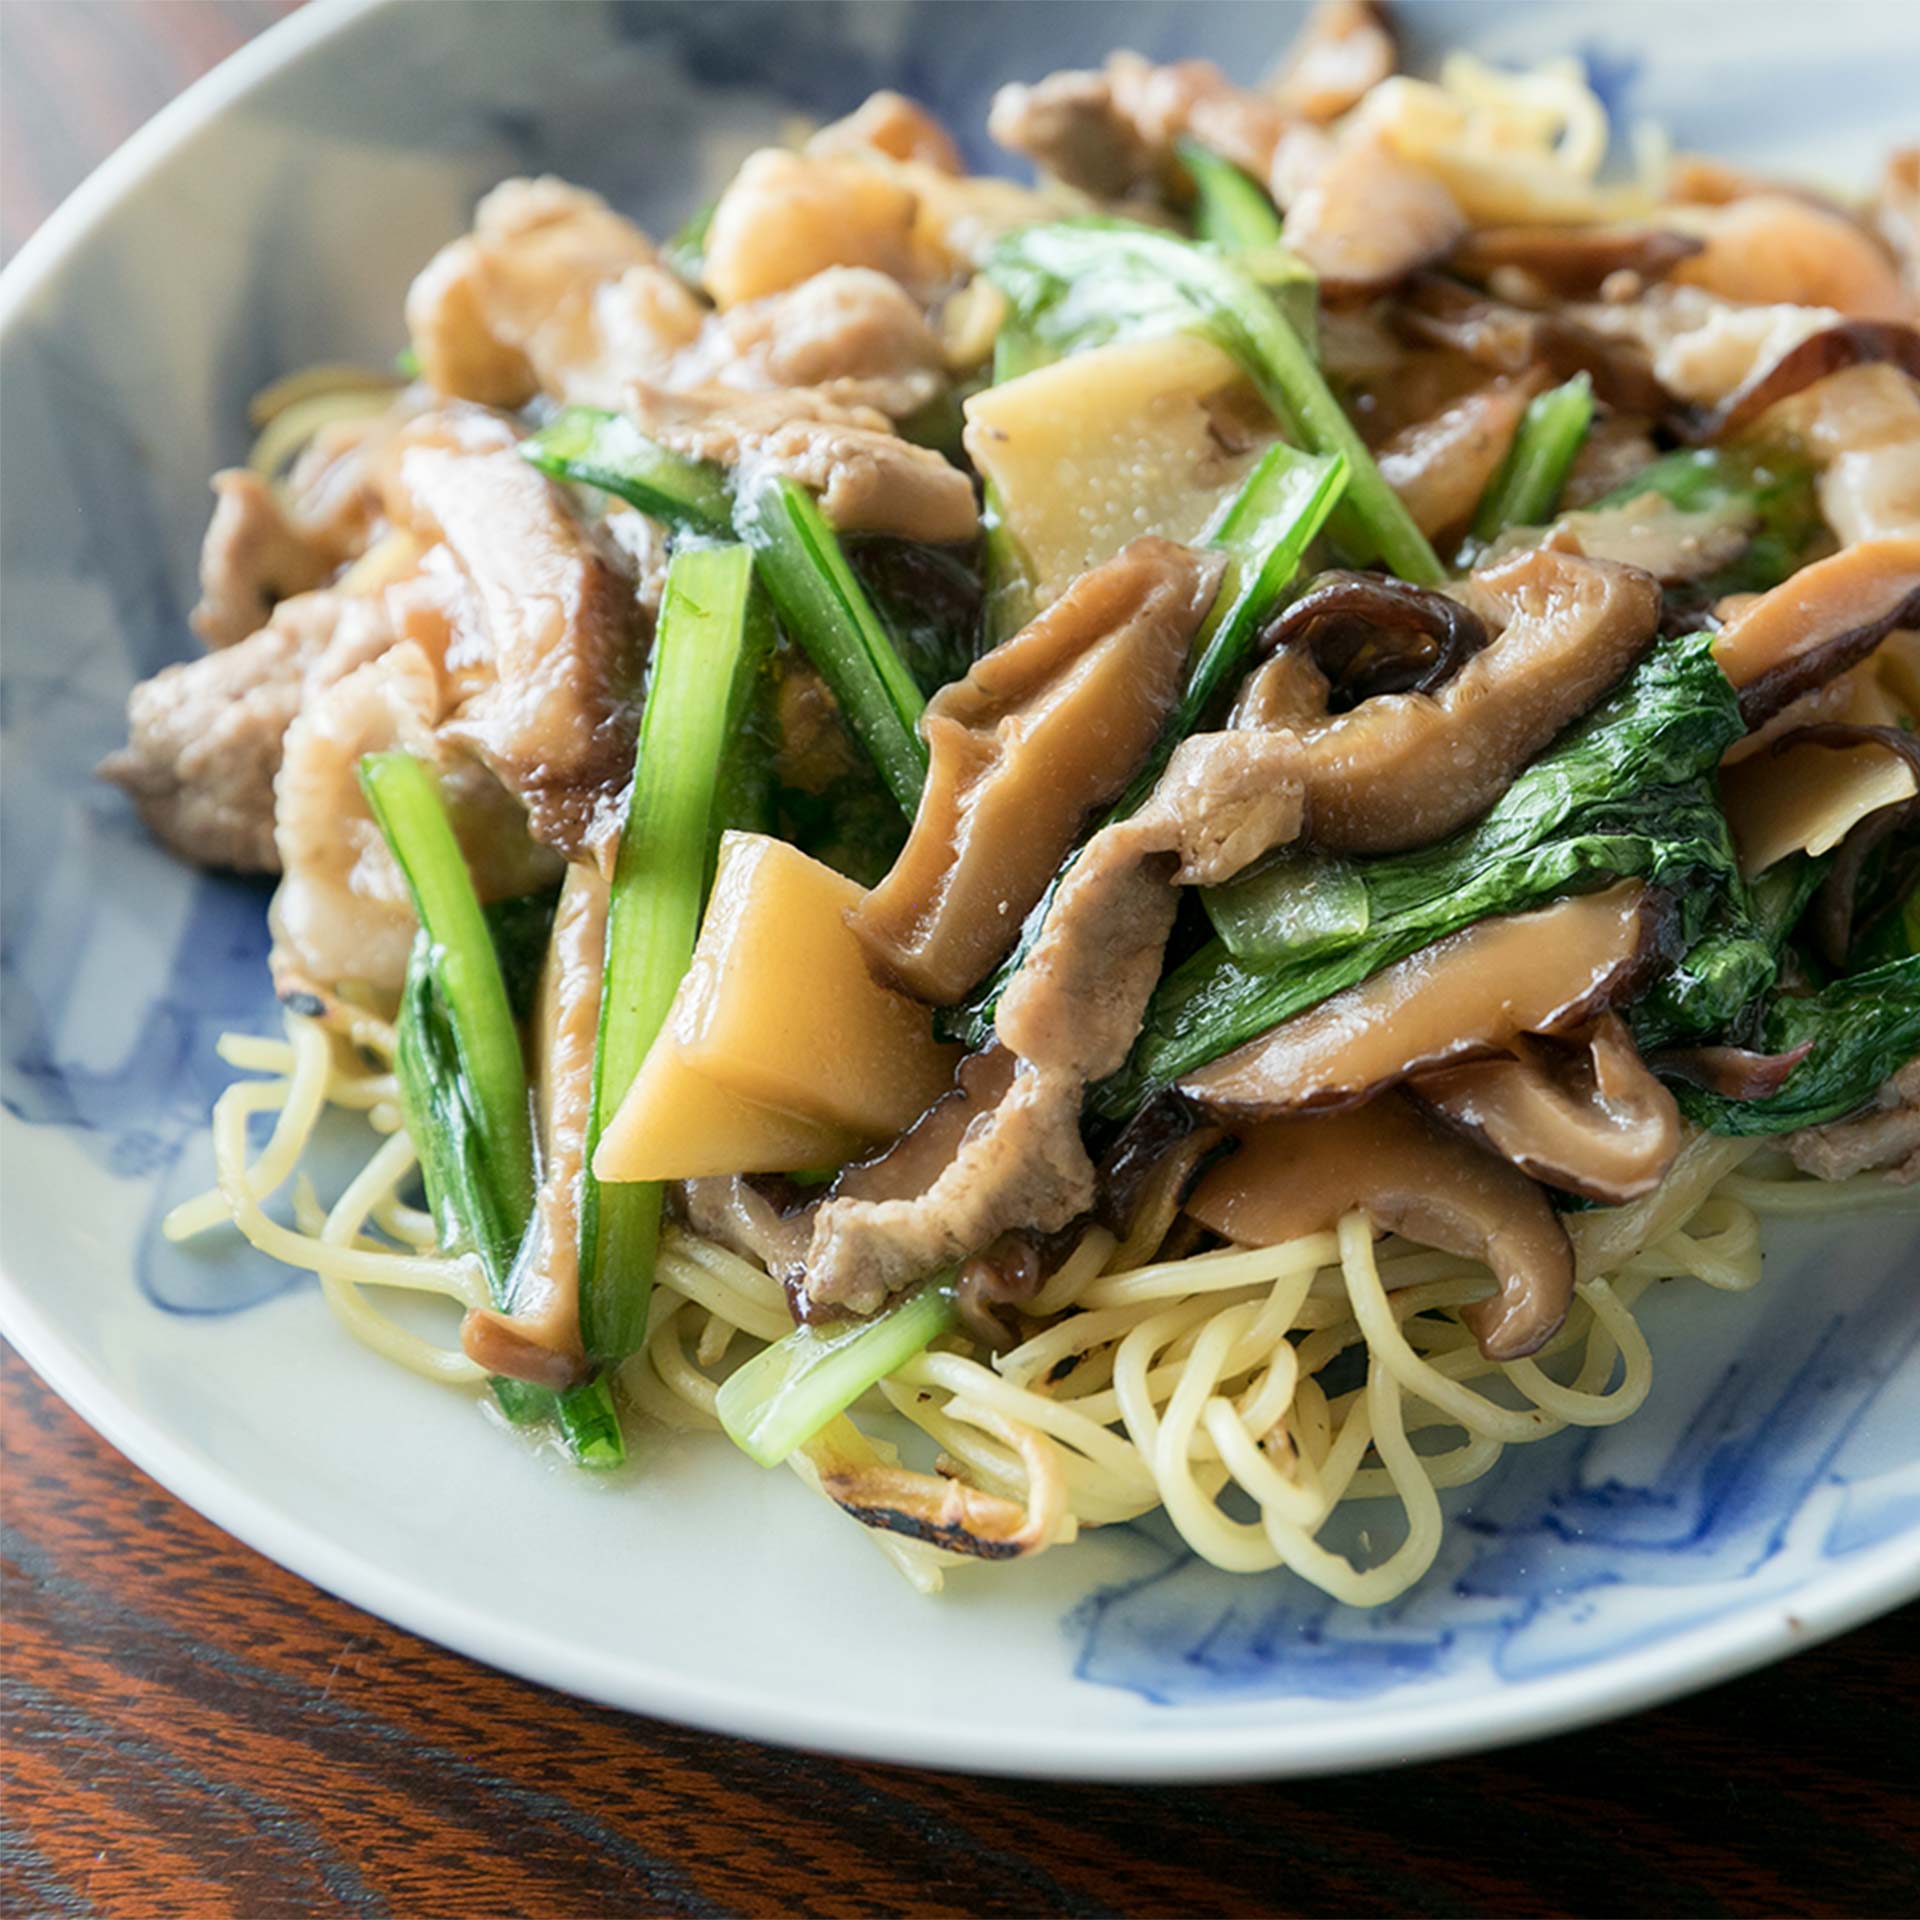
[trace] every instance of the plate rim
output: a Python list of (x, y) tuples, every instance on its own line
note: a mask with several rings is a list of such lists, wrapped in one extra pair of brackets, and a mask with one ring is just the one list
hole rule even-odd
[[(909, 1716), (771, 1701), (751, 1690), (633, 1662), (611, 1667), (540, 1629), (437, 1594), (317, 1529), (289, 1519), (268, 1499), (179, 1440), (122, 1395), (39, 1308), (6, 1259), (0, 1261), (0, 1333), (80, 1419), (172, 1495), (265, 1558), (393, 1625), (507, 1673), (618, 1709), (715, 1732), (860, 1759), (990, 1775), (1135, 1783), (1310, 1777), (1445, 1758), (1578, 1729), (1694, 1692), (1798, 1652), (1920, 1596), (1920, 1527), (1913, 1527), (1784, 1594), (1754, 1600), (1664, 1641), (1551, 1676), (1509, 1683), (1487, 1696), (1364, 1709), (1350, 1717), (1289, 1726), (1278, 1698), (1272, 1723), (1176, 1725), (1171, 1717), (1206, 1710), (1163, 1706), (1168, 1721), (1132, 1729), (1002, 1733), (919, 1722)], [(95, 168), (0, 270), (0, 338), (21, 323), (69, 260), (149, 173), (270, 78), (365, 17), (403, 0), (309, 0), (189, 86)]]

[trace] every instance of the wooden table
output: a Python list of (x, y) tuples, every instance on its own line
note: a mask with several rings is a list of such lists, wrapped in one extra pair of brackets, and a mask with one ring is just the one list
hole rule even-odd
[[(1620, 1725), (1493, 1756), (1322, 1783), (1153, 1790), (997, 1783), (816, 1759), (636, 1720), (491, 1673), (339, 1603), (239, 1546), (132, 1469), (7, 1354), (0, 1358), (0, 1450), (4, 1450), (4, 1790), (0, 1909), (10, 1915), (191, 1916), (781, 1914), (1909, 1914), (1920, 1910), (1920, 1609), (1910, 1609), (1778, 1668)], [(189, 79), (286, 10), (282, 0), (0, 0), (1, 239), (9, 251), (92, 162)]]

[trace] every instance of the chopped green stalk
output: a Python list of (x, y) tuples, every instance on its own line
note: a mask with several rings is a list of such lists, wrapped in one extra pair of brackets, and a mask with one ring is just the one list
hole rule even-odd
[[(422, 927), (414, 946), (397, 1026), (396, 1071), (410, 1137), (418, 1149), (428, 1201), (442, 1246), (475, 1249), (497, 1308), (511, 1307), (514, 1263), (534, 1208), (531, 1122), (518, 1032), (489, 917), (481, 907), (431, 774), (412, 756), (386, 753), (362, 760), (360, 780), (409, 886)], [(618, 1465), (625, 1451), (608, 1389), (600, 1380), (560, 1395), (502, 1377), (492, 1383), (502, 1408), (517, 1422), (554, 1419), (580, 1465)]]
[(982, 522), (986, 593), (984, 610), (985, 644), (990, 649), (1019, 632), (1034, 617), (1035, 599), (1031, 568), (1018, 540), (1006, 523), (997, 488), (990, 482), (985, 484)]
[(624, 1441), (608, 1377), (603, 1373), (582, 1386), (555, 1396), (554, 1418), (571, 1455), (580, 1465), (597, 1469), (608, 1469), (625, 1463)]
[(551, 477), (597, 488), (625, 501), (677, 530), (726, 539), (732, 530), (732, 498), (724, 469), (671, 452), (645, 436), (629, 418), (595, 408), (571, 406), (519, 444), (522, 457)]
[(491, 1383), (498, 1403), (510, 1422), (523, 1428), (547, 1423), (555, 1427), (576, 1465), (593, 1470), (606, 1470), (625, 1464), (624, 1439), (607, 1377), (599, 1374), (584, 1385), (559, 1394), (524, 1381), (497, 1376)]
[(662, 256), (671, 270), (697, 290), (701, 287), (704, 273), (706, 240), (718, 201), (709, 201), (695, 211), (662, 249)]
[(777, 1466), (881, 1379), (917, 1355), (956, 1322), (950, 1281), (944, 1278), (929, 1282), (871, 1318), (797, 1329), (741, 1366), (720, 1388), (715, 1405), (723, 1428), (741, 1449), (763, 1466)]
[(1583, 371), (1561, 386), (1535, 396), (1529, 404), (1507, 454), (1478, 505), (1470, 536), (1475, 547), (1487, 545), (1508, 527), (1542, 525), (1552, 517), (1568, 473), (1590, 429), (1594, 408), (1591, 378)]
[(1263, 455), (1208, 535), (1207, 544), (1227, 556), (1227, 571), (1202, 633), (1200, 649), (1169, 731), (1148, 763), (1150, 785), (1179, 741), (1190, 732), (1239, 666), (1296, 574), (1308, 548), (1337, 509), (1347, 486), (1350, 471), (1343, 456), (1314, 457), (1278, 442)]
[(395, 373), (402, 378), (409, 381), (418, 379), (422, 371), (422, 364), (417, 350), (410, 346), (396, 353), (393, 364)]
[(1197, 238), (1231, 252), (1270, 246), (1281, 241), (1282, 223), (1270, 197), (1246, 172), (1189, 137), (1176, 141), (1176, 153), (1194, 182), (1197, 195), (1193, 221)]
[[(1348, 472), (1342, 458), (1305, 455), (1278, 443), (1261, 458), (1213, 529), (1208, 544), (1227, 554), (1227, 570), (1198, 644), (1181, 700), (1142, 767), (1098, 826), (1124, 819), (1142, 805), (1179, 743), (1193, 731), (1238, 667), (1298, 571), (1303, 556), (1339, 502)], [(1056, 894), (1079, 854), (1076, 848), (1029, 913), (1008, 959), (944, 1023), (950, 1035), (977, 1049), (990, 1039), (998, 998), (1039, 937)]]
[(1267, 291), (1317, 364), (1321, 358), (1319, 277), (1302, 257), (1280, 242), (1236, 252), (1235, 265)]
[(1347, 493), (1334, 520), (1334, 536), (1353, 562), (1384, 561), (1401, 579), (1436, 585), (1446, 577), (1431, 547), (1380, 472), (1299, 335), (1258, 280), (1232, 258), (1149, 228), (1108, 217), (1019, 228), (995, 243), (983, 271), (1008, 301), (1019, 340), (1057, 355), (1107, 341), (1180, 331), (1196, 331), (1213, 340), (1242, 367), (1292, 437), (1311, 451), (1344, 454), (1349, 470)]
[(905, 815), (914, 815), (928, 767), (927, 750), (916, 729), (925, 701), (812, 496), (788, 478), (771, 478), (745, 488), (735, 504), (735, 524), (740, 538), (752, 549), (755, 568), (789, 637), (805, 651), (834, 695), (849, 726), (866, 749)]
[(463, 1125), (471, 1130), (470, 1150), (480, 1173), (465, 1196), (474, 1210), (465, 1221), (500, 1296), (529, 1215), (535, 1186), (527, 1084), (520, 1042), (498, 956), (463, 856), (431, 772), (413, 756), (397, 752), (365, 756), (359, 767), (360, 784), (405, 878), (429, 948), (426, 972), (454, 1058), (439, 1061), (440, 1073), (458, 1080)]
[(1247, 875), (1226, 885), (1203, 890), (1201, 898), (1218, 936), (1235, 962), (1247, 966), (1270, 964), (1364, 936), (1371, 921), (1371, 901), (1365, 881), (1352, 862), (1315, 848), (1291, 845)]
[(692, 954), (706, 884), (716, 793), (743, 672), (752, 671), (749, 605), (754, 569), (745, 549), (734, 547), (683, 549), (675, 554), (667, 575), (637, 753), (636, 769), (611, 887), (602, 1000), (581, 1200), (580, 1315), (583, 1345), (593, 1359), (612, 1364), (634, 1351), (643, 1339), (659, 1227), (661, 1190), (656, 1183), (601, 1184), (590, 1176), (595, 1148), (663, 1024)]

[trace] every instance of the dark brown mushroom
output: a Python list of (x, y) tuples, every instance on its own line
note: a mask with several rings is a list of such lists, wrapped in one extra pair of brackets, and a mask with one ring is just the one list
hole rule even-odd
[(786, 1278), (798, 1269), (804, 1259), (811, 1230), (811, 1204), (793, 1184), (775, 1176), (714, 1175), (685, 1180), (678, 1184), (679, 1203), (691, 1228), (697, 1233), (755, 1261), (776, 1277)]
[[(1327, 849), (1373, 853), (1429, 844), (1484, 812), (1510, 784), (1516, 772), (1619, 678), (1652, 641), (1660, 616), (1660, 590), (1649, 574), (1543, 545), (1483, 568), (1458, 590), (1461, 600), (1498, 634), (1433, 693), (1381, 694), (1329, 718), (1323, 704), (1326, 680), (1301, 654), (1285, 649), (1249, 679), (1232, 718), (1236, 731), (1185, 742), (1169, 770), (1193, 783), (1210, 755), (1270, 793), (1275, 774), (1254, 752), (1248, 733), (1286, 729), (1296, 740), (1294, 775), (1305, 789), (1305, 835)], [(1277, 739), (1269, 744), (1277, 760), (1290, 758)]]
[(1494, 1273), (1496, 1296), (1460, 1311), (1487, 1357), (1507, 1361), (1534, 1353), (1558, 1330), (1572, 1299), (1575, 1266), (1568, 1237), (1540, 1187), (1512, 1166), (1430, 1117), (1402, 1095), (1387, 1092), (1359, 1107), (1333, 1114), (1266, 1120), (1244, 1132), (1239, 1151), (1207, 1175), (1187, 1203), (1190, 1216), (1241, 1245), (1270, 1245), (1331, 1228), (1344, 1214), (1363, 1206), (1377, 1226), (1466, 1258), (1484, 1260)]
[(1469, 234), (1451, 255), (1449, 270), (1470, 280), (1487, 281), (1496, 275), (1521, 274), (1547, 298), (1588, 299), (1598, 296), (1613, 275), (1631, 275), (1641, 289), (1666, 277), (1680, 262), (1702, 251), (1704, 243), (1696, 237), (1650, 227), (1564, 226), (1523, 225), (1482, 227)]
[(1319, 161), (1286, 206), (1286, 244), (1313, 268), (1327, 297), (1337, 299), (1383, 292), (1450, 253), (1468, 229), (1466, 218), (1437, 176), (1399, 157), (1382, 139), (1357, 139), (1335, 145)]
[(1449, 595), (1378, 574), (1334, 570), (1323, 574), (1266, 629), (1259, 646), (1267, 653), (1287, 651), (1307, 657), (1326, 682), (1324, 712), (1344, 713), (1370, 698), (1388, 694), (1429, 693), (1452, 679), (1489, 641), (1488, 627), (1480, 616)]
[(1605, 1204), (1621, 1205), (1652, 1190), (1666, 1175), (1682, 1142), (1681, 1121), (1674, 1098), (1647, 1069), (1622, 1018), (1611, 1010), (1563, 1041), (1523, 1034), (1514, 1043), (1511, 1055), (1458, 1065), (1415, 1076), (1409, 1085), (1416, 1096), (1529, 1175), (1545, 1183)]
[(1758, 727), (1797, 698), (1857, 663), (1894, 629), (1920, 625), (1920, 536), (1898, 535), (1857, 542), (1805, 568), (1738, 611), (1720, 627), (1713, 641), (1714, 658), (1739, 692), (1741, 713), (1750, 730)]
[(1393, 310), (1394, 324), (1411, 339), (1450, 348), (1492, 372), (1517, 375), (1540, 366), (1557, 382), (1584, 371), (1590, 376), (1598, 399), (1628, 414), (1660, 418), (1673, 410), (1673, 398), (1656, 378), (1644, 349), (1627, 340), (1612, 338), (1563, 313), (1531, 311), (1491, 297), (1445, 275), (1431, 272), (1414, 275), (1401, 290)]
[(1220, 558), (1147, 537), (1080, 579), (1044, 613), (933, 698), (923, 722), (932, 764), (907, 846), (851, 918), (878, 965), (912, 992), (937, 1004), (957, 1000), (1001, 958), (1092, 811), (1117, 796), (1155, 740), (1180, 690), (1190, 644), (1219, 585)]
[(961, 1326), (978, 1344), (992, 1351), (1004, 1351), (1018, 1342), (1019, 1330), (1013, 1311), (1029, 1302), (1078, 1245), (1084, 1222), (1051, 1233), (1011, 1232), (1001, 1233), (986, 1248), (959, 1264), (953, 1298)]
[(1545, 385), (1545, 375), (1536, 370), (1514, 378), (1500, 376), (1449, 403), (1436, 414), (1403, 427), (1376, 450), (1376, 465), (1423, 533), (1442, 544), (1463, 531), (1510, 448), (1533, 395)]
[(1096, 1219), (1122, 1240), (1129, 1234), (1149, 1185), (1165, 1174), (1171, 1162), (1179, 1164), (1182, 1185), (1194, 1178), (1203, 1160), (1218, 1147), (1223, 1134), (1185, 1102), (1165, 1095), (1146, 1103), (1128, 1122), (1099, 1163)]
[(1177, 1090), (1205, 1111), (1225, 1117), (1343, 1109), (1425, 1070), (1510, 1051), (1521, 1035), (1565, 1033), (1631, 993), (1666, 950), (1671, 918), (1667, 897), (1633, 880), (1536, 910), (1482, 920), (1392, 964), (1180, 1080)]
[(1709, 444), (1744, 429), (1774, 405), (1837, 373), (1860, 365), (1889, 364), (1920, 380), (1920, 331), (1904, 323), (1856, 320), (1840, 323), (1809, 336), (1754, 373), (1714, 408), (1677, 413), (1671, 416), (1687, 438), (1698, 444)]
[(1665, 1078), (1680, 1080), (1730, 1100), (1747, 1101), (1767, 1099), (1780, 1090), (1813, 1048), (1811, 1040), (1779, 1054), (1763, 1054), (1735, 1046), (1705, 1046), (1669, 1049), (1655, 1054), (1648, 1061), (1649, 1067)]

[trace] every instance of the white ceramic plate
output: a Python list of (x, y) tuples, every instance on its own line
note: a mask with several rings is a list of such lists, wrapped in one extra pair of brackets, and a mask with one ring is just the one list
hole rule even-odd
[[(203, 1115), (223, 1079), (211, 1043), (222, 1026), (269, 1026), (261, 890), (189, 873), (160, 854), (88, 768), (117, 738), (126, 686), (181, 651), (207, 474), (243, 449), (246, 395), (305, 362), (391, 354), (407, 277), (497, 176), (549, 166), (604, 189), (660, 232), (785, 112), (830, 116), (884, 83), (923, 95), (975, 137), (993, 84), (1132, 44), (1258, 70), (1288, 25), (1275, 6), (1052, 6), (312, 6), (201, 84), (112, 160), (21, 254), (0, 289), (4, 578), (4, 1327), (39, 1371), (104, 1435), (176, 1493), (261, 1551), (361, 1605), (493, 1664), (614, 1704), (739, 1733), (913, 1763), (1118, 1779), (1304, 1773), (1431, 1755), (1568, 1727), (1740, 1671), (1920, 1592), (1920, 1339), (1914, 1226), (1881, 1219), (1778, 1235), (1762, 1290), (1739, 1300), (1672, 1288), (1647, 1311), (1659, 1372), (1651, 1404), (1626, 1428), (1525, 1448), (1461, 1501), (1442, 1561), (1421, 1590), (1379, 1613), (1345, 1613), (1285, 1576), (1240, 1582), (1198, 1566), (1150, 1524), (916, 1598), (863, 1538), (783, 1473), (763, 1474), (720, 1442), (642, 1438), (637, 1471), (601, 1484), (527, 1453), (459, 1398), (383, 1366), (340, 1333), (313, 1290), (237, 1249), (183, 1257), (155, 1241), (159, 1211), (207, 1178)], [(1724, 62), (1724, 8), (1459, 5), (1414, 20), (1499, 57), (1580, 52), (1613, 101), (1668, 121), (1687, 143), (1860, 181), (1910, 115), (1920, 9), (1739, 9), (1743, 60)]]

